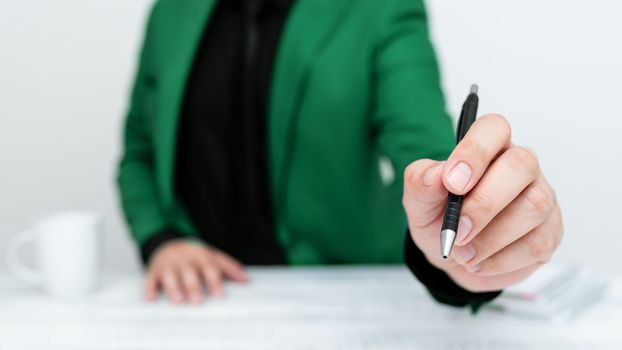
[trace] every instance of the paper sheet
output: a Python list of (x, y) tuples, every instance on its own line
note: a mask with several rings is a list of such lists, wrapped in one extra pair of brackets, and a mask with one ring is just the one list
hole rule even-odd
[(492, 306), (497, 307), (506, 312), (526, 317), (542, 318), (554, 322), (566, 322), (600, 301), (606, 292), (609, 278), (604, 274), (589, 269), (553, 264), (546, 264), (526, 280), (516, 285), (507, 288), (501, 296), (495, 300)]

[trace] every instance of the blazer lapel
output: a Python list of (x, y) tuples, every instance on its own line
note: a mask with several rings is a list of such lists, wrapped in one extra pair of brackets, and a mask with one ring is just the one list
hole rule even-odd
[(161, 41), (166, 58), (162, 63), (159, 90), (159, 113), (155, 127), (155, 134), (160, 139), (155, 144), (158, 160), (156, 164), (158, 173), (162, 175), (158, 177), (163, 203), (168, 206), (172, 206), (174, 202), (174, 187), (173, 182), (175, 161), (177, 126), (187, 79), (190, 73), (201, 36), (217, 0), (185, 0), (179, 2), (177, 17), (173, 24), (176, 28), (169, 28), (171, 37), (167, 37)]
[(287, 181), (287, 174), (293, 153), (293, 149), (297, 120), (311, 69), (314, 60), (331, 38), (344, 14), (343, 2), (334, 0), (298, 0), (291, 10), (283, 32), (273, 71), (269, 112), (268, 140), (271, 184), (275, 202), (275, 207), (278, 211), (284, 203), (284, 198)]
[[(268, 115), (268, 140), (271, 184), (276, 204), (282, 203), (288, 169), (292, 155), (297, 118), (314, 58), (318, 55), (336, 30), (345, 11), (344, 1), (330, 0), (297, 0), (290, 11), (282, 36), (274, 65)], [(161, 190), (162, 202), (169, 207), (174, 204), (174, 187), (173, 182), (175, 161), (177, 126), (185, 88), (199, 41), (217, 0), (185, 0), (180, 2), (179, 18), (174, 24), (178, 26), (170, 31), (174, 38), (168, 38), (166, 50), (169, 55), (162, 69), (163, 73), (159, 87), (159, 113), (155, 127), (155, 133), (159, 139), (155, 144), (157, 158), (158, 186)]]

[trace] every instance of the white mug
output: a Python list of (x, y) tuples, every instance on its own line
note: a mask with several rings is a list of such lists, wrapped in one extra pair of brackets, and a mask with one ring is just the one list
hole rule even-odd
[[(13, 238), (8, 244), (6, 257), (9, 270), (18, 277), (26, 281), (43, 287), (51, 295), (63, 297), (75, 297), (83, 295), (92, 290), (97, 283), (100, 257), (101, 239), (103, 227), (101, 218), (96, 213), (81, 211), (71, 211), (54, 214), (41, 220), (31, 227)], [(35, 258), (39, 269), (34, 269), (27, 266), (20, 260), (18, 254), (21, 247), (27, 242), (33, 242), (35, 246)]]

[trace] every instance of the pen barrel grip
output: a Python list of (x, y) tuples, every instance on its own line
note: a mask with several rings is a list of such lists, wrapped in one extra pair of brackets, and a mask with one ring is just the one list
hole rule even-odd
[(455, 195), (450, 193), (448, 196), (448, 200), (444, 215), (442, 226), (442, 230), (448, 229), (457, 232), (462, 203), (463, 201), (463, 196)]

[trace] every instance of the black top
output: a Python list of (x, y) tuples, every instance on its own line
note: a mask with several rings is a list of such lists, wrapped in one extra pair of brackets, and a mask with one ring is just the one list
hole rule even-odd
[[(286, 264), (284, 253), (277, 240), (274, 227), (267, 166), (267, 115), (272, 68), (281, 34), (292, 0), (220, 0), (213, 13), (197, 49), (191, 73), (187, 83), (179, 125), (175, 177), (176, 193), (201, 237), (208, 244), (224, 251), (247, 265)], [(463, 305), (478, 300), (491, 299), (494, 295), (469, 293), (458, 286), (441, 271), (434, 268), (412, 242), (408, 234), (406, 244), (406, 261), (415, 274), (439, 300), (455, 305)], [(155, 235), (140, 248), (145, 264), (160, 245), (170, 240), (185, 237), (171, 228)]]
[(266, 154), (266, 114), (272, 67), (281, 32), (291, 0), (254, 1), (228, 0), (219, 3), (200, 43), (188, 83), (179, 127), (176, 175), (176, 188), (178, 197), (187, 210), (193, 223), (204, 239), (212, 245), (234, 256), (245, 264), (285, 264), (282, 248), (277, 244), (272, 217)]

